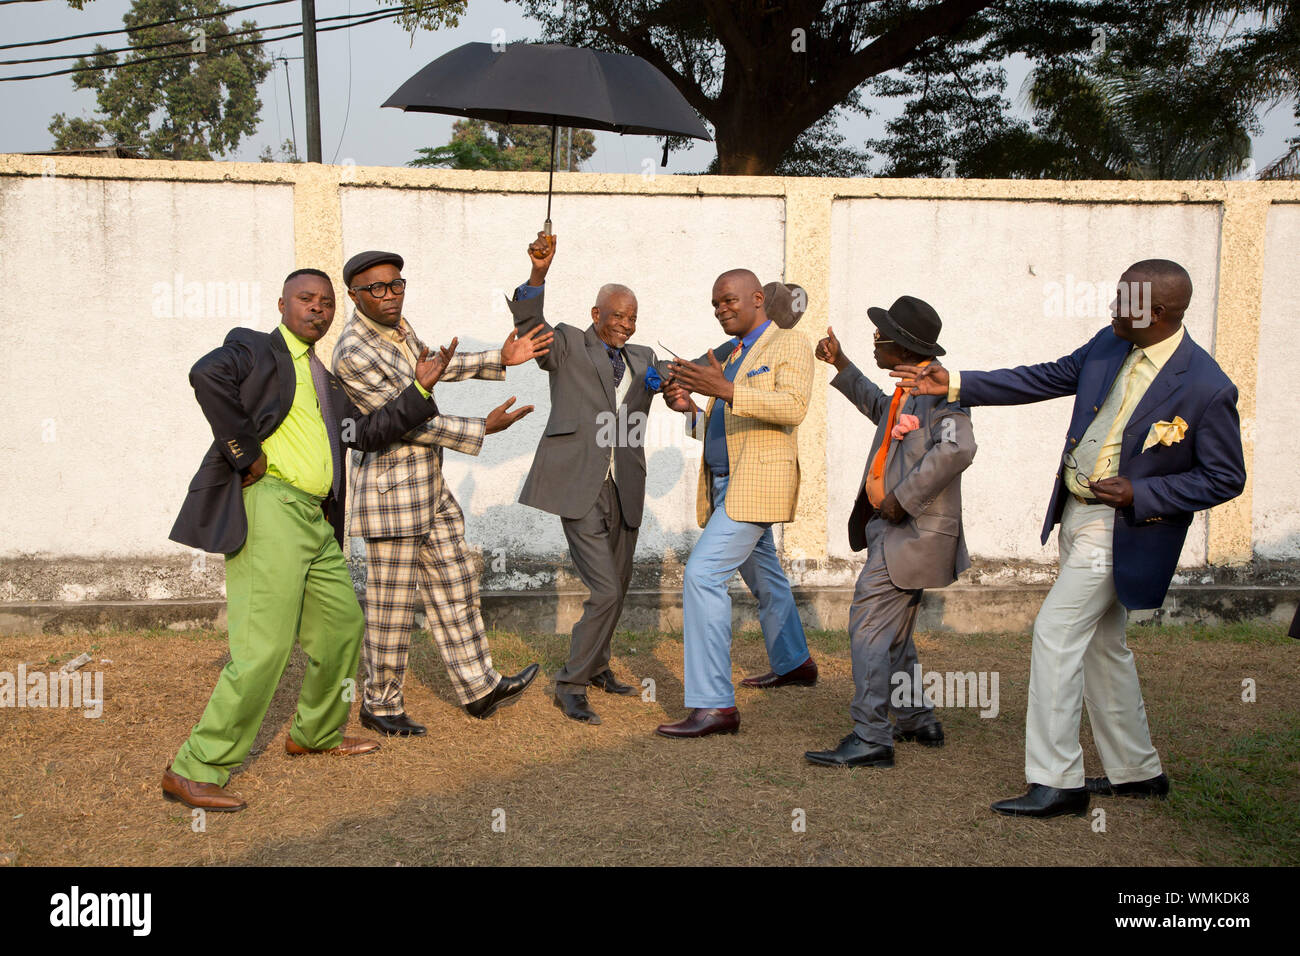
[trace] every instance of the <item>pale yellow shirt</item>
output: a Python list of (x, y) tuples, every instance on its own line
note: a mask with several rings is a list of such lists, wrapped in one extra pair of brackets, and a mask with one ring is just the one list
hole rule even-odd
[[(398, 326), (394, 327), (385, 326), (373, 320), (357, 309), (355, 313), (370, 329), (378, 335), (394, 343), (407, 359), (414, 371), (417, 362), (407, 339), (411, 333), (411, 328), (404, 318), (399, 318)], [(415, 379), (412, 380), (423, 397), (428, 398), (430, 393)]]
[[(1108, 423), (1095, 418), (1083, 437), (1081, 444), (1095, 438), (1101, 444), (1088, 480), (1096, 481), (1117, 476), (1120, 462), (1123, 430), (1155, 378), (1177, 349), (1186, 334), (1181, 324), (1177, 331), (1166, 339), (1145, 348), (1133, 348), (1107, 394), (1108, 400), (1116, 389), (1124, 389), (1117, 415)], [(1062, 475), (1069, 492), (1082, 497), (1094, 497), (1090, 489), (1080, 482), (1076, 470), (1066, 467)], [(960, 372), (953, 369), (950, 373), (948, 400), (955, 403), (960, 397)]]

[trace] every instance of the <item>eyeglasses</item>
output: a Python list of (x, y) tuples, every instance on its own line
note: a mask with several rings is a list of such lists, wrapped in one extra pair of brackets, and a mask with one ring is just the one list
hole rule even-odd
[(873, 344), (896, 344), (894, 340), (882, 337), (878, 331), (873, 334)]
[[(1063, 456), (1062, 460), (1065, 468), (1075, 472), (1077, 482), (1082, 486), (1086, 488), (1091, 488), (1093, 482), (1091, 478), (1084, 476), (1079, 470), (1077, 460), (1070, 452), (1066, 452)], [(1094, 472), (1098, 470), (1105, 472), (1109, 467), (1111, 459), (1107, 458), (1098, 468), (1094, 468)]]
[(367, 286), (351, 287), (354, 292), (366, 291), (375, 298), (383, 298), (386, 294), (386, 290), (390, 290), (395, 297), (402, 294), (407, 283), (404, 279), (398, 278), (388, 282), (376, 282)]

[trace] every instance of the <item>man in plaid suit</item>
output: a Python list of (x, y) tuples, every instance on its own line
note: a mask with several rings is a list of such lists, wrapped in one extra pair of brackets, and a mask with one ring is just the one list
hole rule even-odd
[[(737, 570), (759, 601), (759, 615), (773, 672), (744, 682), (754, 687), (809, 686), (818, 679), (790, 587), (775, 550), (771, 523), (793, 521), (798, 497), (799, 477), (797, 427), (807, 412), (815, 364), (811, 345), (799, 331), (780, 328), (766, 316), (764, 291), (756, 276), (748, 270), (732, 270), (719, 277), (712, 288), (712, 305), (721, 327), (735, 338), (695, 363), (676, 361), (664, 396), (670, 407), (688, 414), (687, 431), (704, 442), (697, 498), (697, 520), (704, 530), (687, 563), (683, 591), (685, 704), (693, 710), (685, 720), (657, 727), (657, 734), (674, 738), (738, 732), (740, 722), (730, 675), (731, 607), (727, 584)], [(703, 414), (690, 398), (690, 391), (712, 396)]]
[[(423, 735), (427, 730), (405, 714), (402, 689), (420, 584), (424, 586), (429, 624), (459, 701), (470, 715), (484, 719), (523, 692), (539, 670), (535, 663), (511, 678), (494, 671), (480, 611), (477, 569), (464, 538), (464, 517), (442, 474), (442, 448), (476, 456), (486, 435), (501, 431), (534, 409), (530, 405), (510, 412), (513, 396), (483, 419), (437, 415), (383, 449), (357, 457), (351, 503), (351, 535), (366, 539), (368, 571), (364, 655), (367, 677), (360, 718), (364, 727), (390, 735)], [(383, 405), (411, 382), (412, 358), (424, 346), (402, 315), (405, 281), (401, 278), (402, 258), (394, 253), (367, 251), (350, 258), (343, 275), (356, 309), (341, 335), (333, 356), (334, 373), (352, 398), (364, 412)], [(549, 334), (518, 336), (512, 330), (502, 349), (454, 356), (441, 377), (444, 382), (473, 378), (503, 380), (506, 365), (519, 365), (545, 352)]]

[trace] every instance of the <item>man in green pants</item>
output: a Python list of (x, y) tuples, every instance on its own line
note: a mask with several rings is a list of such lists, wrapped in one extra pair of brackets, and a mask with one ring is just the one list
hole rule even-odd
[(285, 747), (288, 753), (354, 755), (378, 750), (378, 742), (344, 736), (365, 623), (341, 548), (345, 489), (344, 447), (374, 450), (388, 445), (436, 414), (430, 392), (454, 351), (456, 342), (433, 359), (422, 349), (412, 383), (388, 404), (364, 416), (315, 354), (313, 346), (329, 329), (336, 306), (329, 276), (317, 270), (297, 270), (286, 279), (279, 305), (283, 323), (271, 334), (235, 328), (220, 347), (197, 361), (189, 379), (216, 438), (193, 481), (170, 537), (195, 548), (225, 554), (230, 656), (202, 717), (162, 778), (163, 795), (192, 807), (218, 811), (241, 811), (247, 803), (224, 788), (232, 772), (247, 756), (297, 640), (309, 661)]

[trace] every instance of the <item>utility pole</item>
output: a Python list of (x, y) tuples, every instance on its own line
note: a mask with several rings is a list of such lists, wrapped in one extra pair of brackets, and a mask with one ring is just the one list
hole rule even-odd
[(307, 143), (307, 161), (317, 163), (322, 161), (318, 64), (317, 59), (315, 0), (302, 0), (302, 10)]

